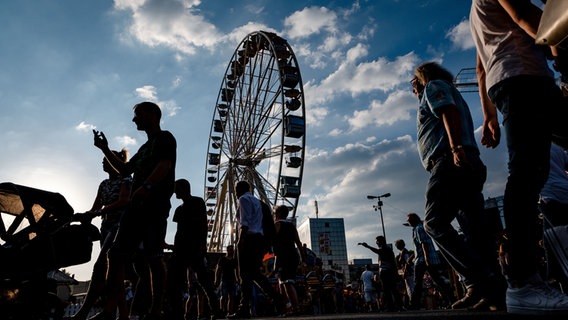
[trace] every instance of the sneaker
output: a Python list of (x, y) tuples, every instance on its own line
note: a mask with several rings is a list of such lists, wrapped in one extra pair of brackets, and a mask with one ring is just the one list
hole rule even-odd
[(479, 291), (476, 287), (471, 287), (469, 288), (468, 288), (466, 293), (463, 298), (454, 302), (451, 306), (452, 309), (466, 309), (471, 307), (478, 303), (482, 297)]
[(227, 316), (226, 318), (229, 319), (247, 319), (251, 318), (251, 316), (250, 312), (243, 311), (238, 309), (236, 313)]
[(550, 314), (568, 314), (568, 296), (557, 290), (550, 287), (543, 282), (539, 283), (529, 283), (522, 287), (518, 288), (508, 288), (506, 294), (506, 305), (508, 313), (533, 315)]

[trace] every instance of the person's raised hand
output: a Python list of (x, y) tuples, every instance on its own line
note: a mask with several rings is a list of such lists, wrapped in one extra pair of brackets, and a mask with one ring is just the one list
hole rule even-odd
[(97, 131), (93, 129), (94, 139), (94, 145), (98, 148), (102, 150), (103, 149), (108, 148), (108, 142), (103, 132), (99, 131)]

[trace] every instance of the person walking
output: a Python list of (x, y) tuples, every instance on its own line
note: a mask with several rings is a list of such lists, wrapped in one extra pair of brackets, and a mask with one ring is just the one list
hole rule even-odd
[(394, 253), (392, 249), (387, 244), (384, 236), (377, 236), (376, 239), (377, 248), (369, 246), (366, 242), (361, 243), (362, 246), (372, 251), (378, 255), (379, 269), (379, 277), (382, 284), (383, 300), (384, 306), (387, 311), (398, 311), (402, 309), (402, 301), (399, 293), (397, 289), (397, 270)]
[[(213, 276), (207, 269), (206, 261), (208, 225), (206, 207), (204, 200), (191, 194), (191, 186), (189, 181), (185, 179), (178, 179), (175, 183), (175, 197), (183, 201), (181, 205), (176, 208), (172, 221), (178, 224), (174, 240), (173, 253), (170, 259), (168, 272), (169, 300), (173, 320), (183, 320), (188, 311), (184, 306), (184, 293), (188, 279), (188, 271), (196, 274), (197, 288), (202, 291), (207, 301), (211, 319), (220, 318), (219, 306), (213, 283)], [(204, 319), (204, 314), (198, 314), (198, 319)]]
[(162, 130), (160, 125), (161, 115), (160, 107), (156, 104), (151, 102), (143, 102), (133, 106), (134, 114), (132, 121), (136, 124), (137, 129), (146, 133), (148, 139), (128, 162), (124, 162), (113, 154), (108, 146), (108, 142), (103, 132), (95, 132), (95, 138), (94, 145), (102, 151), (109, 162), (121, 175), (128, 175), (133, 173), (133, 182), (129, 208), (123, 213), (115, 239), (108, 253), (109, 263), (109, 269), (107, 277), (109, 292), (103, 311), (92, 318), (98, 320), (115, 319), (114, 315), (119, 297), (124, 291), (124, 284), (125, 262), (132, 257), (142, 243), (144, 253), (147, 257), (151, 273), (152, 300), (149, 314), (145, 319), (163, 319), (162, 310), (164, 299), (166, 270), (163, 254), (167, 224), (167, 220), (171, 206), (170, 199), (174, 191), (176, 156), (176, 141), (173, 135), (168, 131)]
[(568, 296), (548, 286), (538, 274), (539, 239), (537, 235), (538, 200), (539, 192), (548, 178), (551, 140), (553, 130), (566, 129), (566, 117), (559, 116), (561, 92), (548, 65), (547, 56), (558, 57), (556, 48), (536, 45), (535, 40), (542, 11), (529, 0), (473, 0), (470, 12), (470, 25), (477, 52), (477, 72), (481, 104), (484, 117), (481, 142), (487, 148), (496, 148), (500, 142), (501, 130), (499, 126), (497, 110), (502, 114), (509, 158), (508, 173), (503, 202), (503, 209), (508, 241), (507, 246), (508, 266), (506, 272), (508, 287), (506, 291), (506, 306), (509, 313), (538, 315), (545, 314), (568, 313)]
[(226, 250), (226, 255), (220, 258), (217, 264), (215, 272), (215, 280), (214, 287), (220, 287), (220, 308), (225, 314), (229, 315), (234, 313), (235, 301), (237, 294), (237, 259), (235, 258), (234, 245), (227, 245)]
[(443, 307), (450, 307), (452, 292), (450, 288), (450, 283), (448, 278), (442, 275), (441, 259), (437, 253), (432, 240), (430, 236), (425, 232), (422, 221), (416, 213), (409, 213), (407, 216), (407, 224), (412, 227), (412, 236), (415, 248), (414, 269), (414, 286), (410, 296), (410, 309), (414, 310), (418, 310), (423, 306), (422, 299), (422, 295), (424, 291), (424, 276), (427, 271), (433, 282), (438, 288), (446, 305)]
[(295, 284), (298, 267), (302, 261), (306, 262), (306, 255), (298, 234), (296, 227), (294, 224), (286, 220), (289, 213), (288, 207), (282, 205), (274, 208), (274, 216), (276, 233), (273, 245), (275, 255), (277, 276), (279, 281), (280, 286), (285, 294), (290, 304), (290, 309), (283, 315), (297, 315), (300, 313), (298, 297)]
[(262, 261), (266, 247), (263, 236), (262, 221), (263, 214), (261, 201), (255, 197), (252, 193), (251, 185), (246, 181), (239, 181), (235, 187), (235, 192), (238, 198), (237, 222), (238, 226), (237, 252), (238, 266), (241, 290), (241, 296), (239, 305), (236, 312), (226, 317), (229, 319), (246, 319), (251, 317), (250, 307), (253, 287), (254, 283), (264, 292), (266, 297), (272, 300), (279, 312), (282, 308), (280, 299), (266, 277), (261, 273)]
[[(467, 290), (466, 295), (451, 306), (455, 308), (494, 309), (502, 304), (504, 290), (495, 289), (495, 285), (502, 282), (498, 272), (495, 244), (490, 234), (485, 231), (483, 186), (486, 180), (487, 170), (479, 155), (479, 150), (475, 141), (473, 121), (467, 104), (453, 83), (454, 76), (447, 70), (435, 62), (426, 62), (416, 67), (412, 81), (413, 91), (419, 101), (417, 116), (417, 146), (423, 166), (430, 174), (426, 190), (426, 199), (424, 221), (424, 229), (437, 245), (441, 253), (453, 269), (463, 277)], [(452, 222), (456, 217), (465, 236), (461, 236), (453, 226)]]
[(399, 250), (399, 254), (396, 256), (396, 260), (398, 269), (402, 271), (403, 279), (404, 279), (406, 296), (405, 301), (405, 306), (409, 306), (412, 293), (414, 289), (414, 261), (415, 259), (414, 252), (410, 252), (406, 247), (404, 240), (400, 239), (394, 242), (394, 246)]
[(375, 275), (373, 271), (371, 271), (371, 265), (365, 265), (365, 269), (362, 273), (360, 279), (363, 285), (363, 295), (365, 303), (366, 310), (364, 311), (369, 312), (375, 310), (380, 311), (380, 305), (378, 295), (375, 289), (374, 278)]

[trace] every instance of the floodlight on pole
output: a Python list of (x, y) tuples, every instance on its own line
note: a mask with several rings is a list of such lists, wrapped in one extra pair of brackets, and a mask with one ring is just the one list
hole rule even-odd
[(381, 199), (382, 198), (386, 198), (391, 196), (391, 194), (389, 193), (385, 193), (385, 194), (377, 196), (367, 195), (367, 199), (371, 200), (373, 199), (377, 199), (377, 204), (372, 206), (376, 212), (378, 210), (380, 214), (382, 228), (383, 234), (383, 238), (384, 236), (386, 241), (386, 236), (382, 209), (383, 203)]

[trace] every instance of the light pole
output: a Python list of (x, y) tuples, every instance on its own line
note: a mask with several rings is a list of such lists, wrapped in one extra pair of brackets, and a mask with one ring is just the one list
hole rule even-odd
[(384, 235), (386, 241), (386, 236), (384, 224), (382, 209), (383, 202), (382, 202), (381, 198), (386, 198), (391, 196), (391, 194), (389, 193), (385, 193), (385, 194), (378, 196), (373, 196), (369, 195), (368, 194), (367, 199), (377, 199), (377, 205), (373, 205), (374, 210), (377, 211), (377, 209), (380, 213), (381, 222), (383, 234)]

